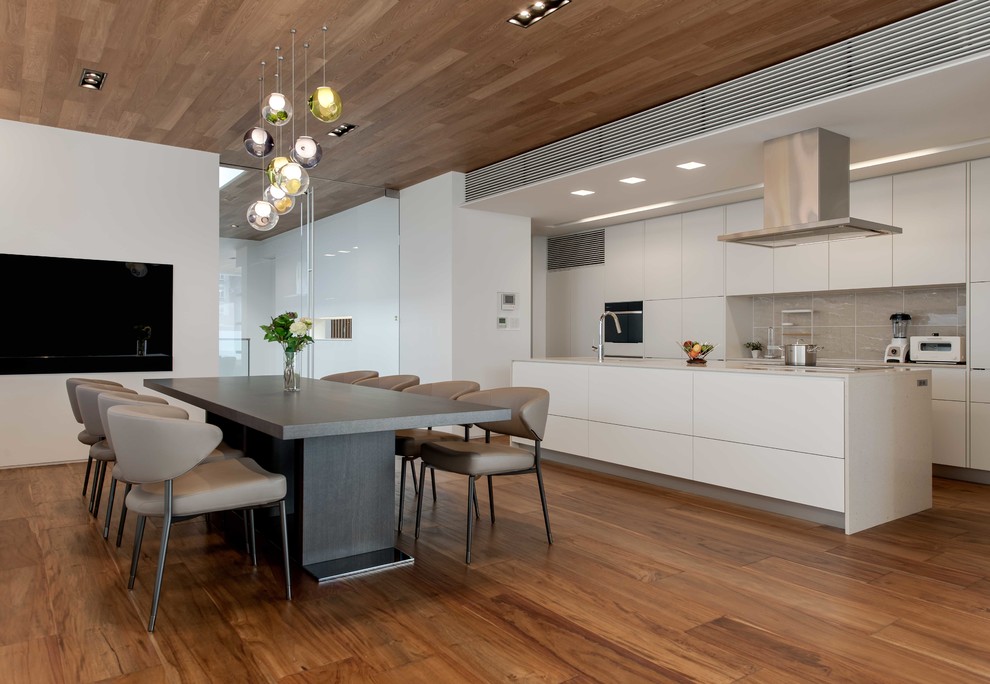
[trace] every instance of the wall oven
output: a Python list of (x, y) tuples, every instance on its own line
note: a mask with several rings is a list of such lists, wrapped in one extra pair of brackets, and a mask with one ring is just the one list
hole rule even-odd
[(622, 329), (621, 333), (617, 332), (615, 324), (611, 317), (605, 317), (605, 342), (610, 343), (643, 343), (643, 301), (628, 301), (626, 302), (610, 302), (605, 304), (605, 311), (615, 313), (619, 320)]

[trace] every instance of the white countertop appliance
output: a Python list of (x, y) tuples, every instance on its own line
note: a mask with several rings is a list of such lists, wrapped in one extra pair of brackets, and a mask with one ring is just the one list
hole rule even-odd
[(909, 342), (907, 334), (907, 328), (911, 318), (910, 314), (904, 313), (895, 313), (890, 316), (890, 320), (892, 325), (892, 338), (885, 350), (884, 361), (888, 363), (903, 363), (908, 361), (909, 355)]
[(933, 362), (957, 364), (965, 361), (964, 338), (957, 336), (941, 336), (937, 334), (930, 336), (911, 336), (910, 341), (910, 357), (913, 362)]

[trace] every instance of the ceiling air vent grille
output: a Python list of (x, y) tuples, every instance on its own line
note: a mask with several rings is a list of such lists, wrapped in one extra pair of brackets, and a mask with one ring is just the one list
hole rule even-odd
[(547, 265), (548, 270), (558, 270), (588, 265), (603, 264), (605, 260), (605, 250), (604, 229), (588, 232), (548, 238)]
[(960, 0), (719, 85), (470, 172), (466, 176), (466, 201), (473, 201), (670, 144), (828, 98), (903, 77), (908, 74), (952, 62), (990, 49), (990, 2), (986, 0)]

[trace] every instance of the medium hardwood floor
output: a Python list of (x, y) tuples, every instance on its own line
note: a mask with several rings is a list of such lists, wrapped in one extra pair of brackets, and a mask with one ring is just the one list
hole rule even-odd
[(934, 509), (851, 537), (836, 529), (548, 464), (544, 469), (556, 544), (547, 547), (534, 477), (496, 479), (497, 524), (488, 525), (485, 486), (479, 488), (484, 518), (477, 524), (472, 566), (463, 565), (466, 480), (438, 473), (439, 501), (424, 503), (424, 528), (419, 544), (413, 538), (415, 498), (407, 500), (405, 529), (396, 544), (417, 558), (414, 565), (321, 586), (295, 573), (293, 602), (283, 600), (281, 570), (276, 554), (252, 568), (242, 549), (229, 546), (200, 519), (175, 527), (156, 632), (145, 632), (160, 528), (149, 524), (136, 590), (125, 589), (133, 519), (120, 549), (104, 542), (80, 495), (82, 465), (63, 465), (0, 471), (0, 682), (388, 682), (544, 681), (555, 682), (973, 682), (990, 680), (990, 487), (936, 479)]

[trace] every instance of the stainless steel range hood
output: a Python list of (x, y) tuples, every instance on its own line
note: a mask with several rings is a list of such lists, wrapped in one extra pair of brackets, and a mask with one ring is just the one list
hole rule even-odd
[(773, 248), (845, 239), (902, 233), (899, 228), (849, 216), (849, 138), (827, 130), (816, 128), (764, 142), (764, 229), (718, 236), (719, 241)]

